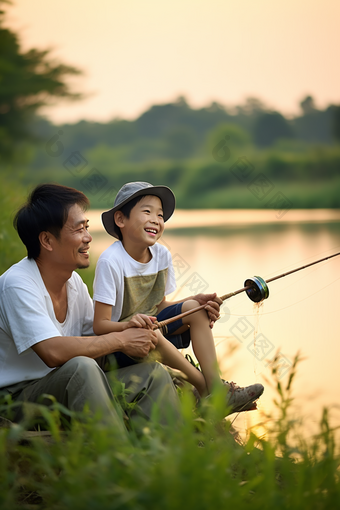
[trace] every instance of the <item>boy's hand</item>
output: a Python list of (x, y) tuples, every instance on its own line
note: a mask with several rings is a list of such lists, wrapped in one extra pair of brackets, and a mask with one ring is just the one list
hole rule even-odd
[(120, 350), (129, 356), (142, 358), (148, 355), (150, 351), (155, 349), (158, 342), (157, 336), (155, 332), (149, 329), (139, 328), (131, 328), (120, 333), (120, 339), (122, 343)]
[(217, 296), (216, 292), (212, 294), (199, 294), (192, 297), (195, 300), (201, 305), (206, 305), (205, 308), (206, 311), (210, 320), (210, 328), (213, 328), (215, 321), (219, 319), (220, 315), (220, 305), (224, 302)]
[(148, 316), (144, 314), (136, 314), (136, 315), (132, 317), (130, 321), (126, 323), (126, 329), (133, 328), (138, 328), (153, 329), (153, 324), (156, 320), (156, 317)]

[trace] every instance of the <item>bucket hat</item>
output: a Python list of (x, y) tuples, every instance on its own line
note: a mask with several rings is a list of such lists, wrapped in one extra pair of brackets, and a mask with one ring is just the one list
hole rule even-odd
[(164, 220), (165, 222), (170, 218), (174, 211), (175, 207), (175, 197), (171, 189), (165, 186), (153, 186), (152, 184), (145, 182), (132, 182), (124, 185), (118, 192), (115, 199), (113, 208), (102, 213), (101, 217), (104, 228), (110, 235), (118, 239), (118, 235), (115, 230), (114, 213), (122, 208), (127, 203), (136, 197), (147, 195), (155, 195), (161, 199), (163, 207)]

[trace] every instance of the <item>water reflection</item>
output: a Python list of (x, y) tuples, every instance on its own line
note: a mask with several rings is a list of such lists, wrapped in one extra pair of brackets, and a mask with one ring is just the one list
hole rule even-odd
[[(260, 310), (254, 348), (254, 337), (256, 314), (253, 304), (244, 293), (227, 300), (222, 308), (222, 318), (215, 324), (214, 335), (223, 376), (242, 385), (263, 381), (263, 377), (270, 377), (270, 360), (278, 349), (284, 358), (290, 360), (299, 350), (306, 360), (299, 367), (295, 390), (299, 412), (309, 414), (309, 423), (320, 419), (322, 406), (339, 404), (339, 363), (340, 347), (338, 331), (340, 256), (269, 284), (270, 295)], [(316, 223), (282, 223), (269, 221), (266, 225), (262, 217), (261, 222), (248, 225), (236, 221), (228, 226), (212, 226), (201, 229), (166, 229), (163, 240), (177, 263), (176, 272), (178, 289), (171, 297), (176, 300), (201, 291), (216, 292), (221, 295), (241, 288), (247, 278), (257, 275), (267, 279), (336, 252), (340, 250), (340, 224), (335, 215), (332, 222), (325, 222), (319, 218)], [(91, 251), (95, 259), (113, 240), (104, 232), (91, 231), (94, 238)], [(242, 428), (245, 422), (257, 423), (261, 420), (260, 413), (242, 413), (235, 422)], [(269, 410), (272, 405), (273, 392), (266, 383), (265, 393), (260, 400), (262, 409)], [(199, 213), (202, 219), (206, 212), (200, 210), (195, 218), (195, 224), (199, 223)]]

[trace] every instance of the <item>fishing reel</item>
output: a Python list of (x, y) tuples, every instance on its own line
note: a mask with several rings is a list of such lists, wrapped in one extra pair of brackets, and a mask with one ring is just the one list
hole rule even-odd
[(269, 294), (269, 289), (265, 280), (258, 276), (253, 277), (248, 279), (244, 282), (244, 287), (250, 287), (246, 291), (248, 296), (253, 302), (257, 303), (262, 301), (268, 298)]

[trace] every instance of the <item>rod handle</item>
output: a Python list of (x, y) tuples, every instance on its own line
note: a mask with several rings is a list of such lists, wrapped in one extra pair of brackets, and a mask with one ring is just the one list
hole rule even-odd
[[(154, 329), (160, 329), (165, 326), (169, 324), (185, 317), (192, 314), (205, 308), (206, 305), (201, 305), (188, 311), (171, 318), (167, 319), (163, 321), (157, 322), (154, 323)], [(250, 286), (247, 286), (234, 292), (229, 293), (222, 296), (219, 298), (223, 301), (246, 290), (250, 288)]]

